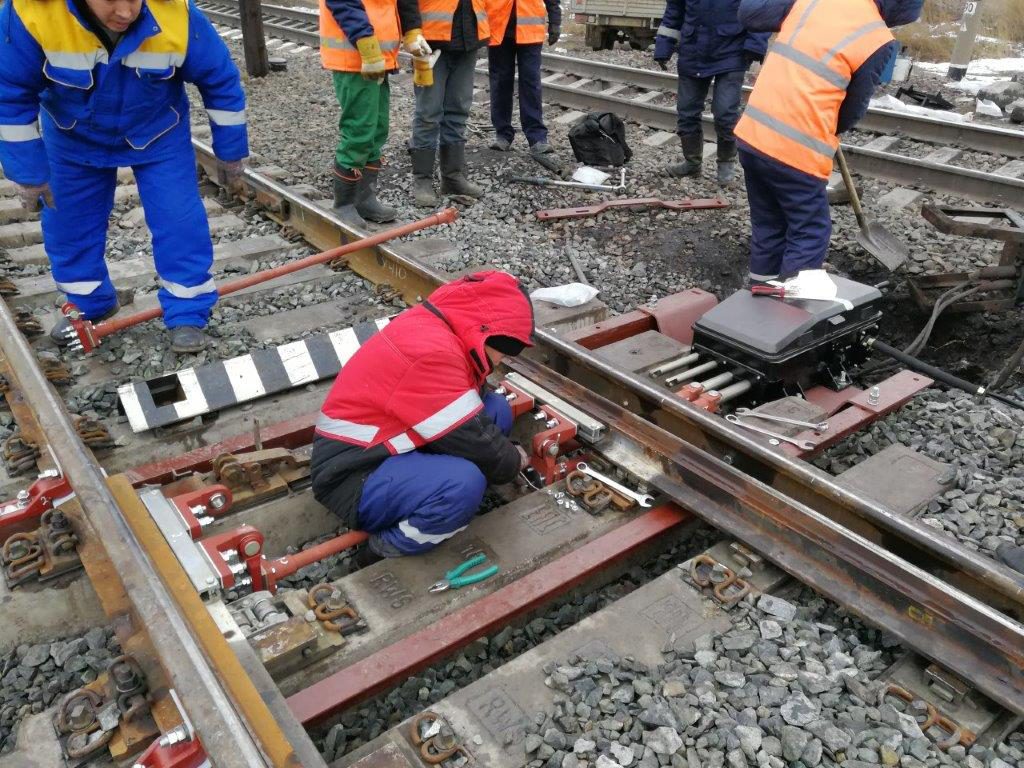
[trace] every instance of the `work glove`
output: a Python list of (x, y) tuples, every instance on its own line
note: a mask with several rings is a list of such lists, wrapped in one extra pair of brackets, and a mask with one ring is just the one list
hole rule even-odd
[(750, 51), (744, 51), (744, 63), (746, 67), (750, 67), (755, 62), (759, 63), (763, 63), (763, 56), (762, 56)]
[(243, 186), (242, 180), (245, 168), (245, 160), (241, 159), (233, 161), (225, 161), (217, 159), (217, 167), (218, 183), (223, 187), (235, 191), (239, 191)]
[(430, 56), (432, 51), (429, 45), (422, 35), (421, 29), (412, 29), (403, 36), (402, 46), (405, 51), (415, 58), (425, 58)]
[(382, 81), (386, 74), (386, 63), (377, 37), (373, 35), (355, 41), (362, 62), (361, 73), (363, 78), (372, 81)]
[(433, 72), (429, 58), (425, 58), (413, 57), (413, 68), (414, 72), (413, 79), (414, 86), (429, 87), (434, 84)]
[(654, 61), (659, 65), (662, 70), (667, 70), (667, 63), (676, 52), (678, 41), (666, 35), (656, 35), (655, 40), (655, 45), (653, 57)]
[(549, 25), (547, 39), (549, 46), (553, 46), (560, 38), (561, 34), (560, 25)]
[(31, 213), (39, 212), (42, 208), (43, 203), (50, 208), (55, 208), (52, 192), (48, 183), (36, 185), (16, 185), (16, 192), (25, 211)]
[(519, 454), (520, 462), (520, 471), (524, 470), (529, 464), (530, 460), (529, 454), (525, 450), (520, 444), (514, 444)]

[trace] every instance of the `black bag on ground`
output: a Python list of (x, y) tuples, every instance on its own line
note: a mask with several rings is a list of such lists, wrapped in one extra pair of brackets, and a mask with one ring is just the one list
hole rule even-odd
[(592, 112), (582, 117), (573, 124), (568, 133), (570, 143), (577, 160), (587, 165), (600, 166), (621, 166), (632, 157), (632, 152), (626, 142), (624, 122), (612, 112)]

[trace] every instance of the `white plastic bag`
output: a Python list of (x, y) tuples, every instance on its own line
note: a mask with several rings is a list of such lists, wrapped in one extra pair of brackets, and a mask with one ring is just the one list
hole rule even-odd
[(1003, 111), (996, 103), (990, 100), (982, 99), (977, 99), (975, 112), (978, 114), (989, 117), (998, 118), (1003, 118)]
[(545, 301), (562, 307), (574, 307), (582, 305), (595, 298), (599, 291), (596, 288), (577, 282), (563, 285), (537, 289), (530, 293), (532, 299)]

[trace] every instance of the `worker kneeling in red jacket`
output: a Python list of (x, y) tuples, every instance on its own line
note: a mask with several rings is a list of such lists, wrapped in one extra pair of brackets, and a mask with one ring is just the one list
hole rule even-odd
[(512, 411), (503, 396), (483, 393), (486, 378), (505, 356), (514, 356), (530, 345), (534, 327), (532, 303), (515, 277), (496, 270), (462, 277), (437, 289), (420, 305), (406, 310), (360, 347), (339, 373), (317, 421), (311, 465), (314, 496), (352, 528), (370, 532), (369, 554), (390, 557), (425, 552), (464, 529), (478, 510), (488, 483), (510, 483), (528, 461), (525, 452), (507, 438), (512, 426)]

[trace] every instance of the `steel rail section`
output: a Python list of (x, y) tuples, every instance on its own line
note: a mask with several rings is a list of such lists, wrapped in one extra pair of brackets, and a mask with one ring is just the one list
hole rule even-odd
[[(949, 146), (958, 144), (970, 149), (1017, 158), (1024, 157), (1024, 131), (992, 126), (950, 121), (937, 118), (870, 107), (865, 116), (857, 125), (858, 130), (892, 134), (898, 133), (912, 139)], [(678, 78), (674, 73), (636, 68), (545, 52), (542, 56), (543, 69), (553, 72), (559, 72), (606, 82), (623, 83), (645, 90), (658, 90), (676, 94)], [(749, 94), (751, 87), (745, 85), (744, 92)]]
[[(932, 530), (842, 486), (836, 479), (803, 460), (790, 458), (753, 439), (748, 433), (629, 372), (619, 370), (580, 345), (565, 340), (542, 328), (536, 330), (545, 363), (577, 380), (584, 375), (594, 381), (595, 391), (613, 393), (615, 402), (630, 401), (636, 411), (717, 458), (732, 462), (736, 467), (892, 551), (990, 605), (1018, 619), (1024, 619), (1024, 576), (988, 558), (968, 557), (955, 539), (932, 535)], [(333, 213), (250, 169), (244, 177), (259, 199), (276, 211), (275, 217), (295, 229), (316, 246), (327, 247), (338, 244), (339, 232), (352, 232)], [(393, 243), (355, 253), (347, 263), (352, 270), (375, 283), (386, 283), (400, 291), (407, 302), (416, 303), (450, 277), (399, 251), (404, 246)], [(217, 166), (209, 146), (193, 140), (201, 164), (211, 173)]]
[[(1024, 132), (1002, 127), (950, 121), (938, 118), (870, 107), (865, 116), (858, 124), (858, 129), (888, 134), (900, 134), (912, 139), (949, 146), (958, 145), (975, 150), (1015, 158), (1024, 157)], [(564, 73), (608, 83), (619, 83), (645, 90), (655, 90), (676, 94), (678, 78), (674, 73), (643, 69), (545, 52), (541, 54), (543, 69), (550, 72)], [(263, 4), (266, 28), (273, 30), (278, 37), (315, 48), (319, 43), (316, 13), (293, 8)], [(216, 0), (200, 4), (208, 16), (223, 23), (238, 25), (237, 0)], [(277, 20), (284, 20), (308, 26), (304, 28), (283, 25)], [(219, 9), (225, 7), (233, 8), (230, 13)], [(745, 86), (744, 91), (749, 94), (751, 87)]]
[(6, 302), (0, 301), (0, 346), (16, 373), (26, 400), (32, 408), (56, 461), (73, 488), (84, 512), (93, 526), (103, 532), (103, 544), (112, 564), (123, 579), (132, 604), (197, 731), (212, 762), (219, 768), (248, 768), (271, 765), (259, 743), (239, 715), (180, 612), (126, 521), (101, 469), (78, 435), (63, 404), (40, 370), (32, 350), (18, 329)]
[(908, 646), (969, 680), (979, 691), (1012, 712), (1024, 715), (1024, 626), (964, 592), (863, 537), (820, 512), (746, 476), (742, 471), (720, 460), (535, 361), (516, 358), (509, 365), (539, 385), (574, 403), (610, 427), (607, 438), (596, 447), (598, 451), (710, 524), (754, 548), (802, 582), (849, 609), (868, 622), (891, 633)]

